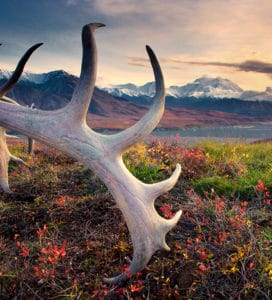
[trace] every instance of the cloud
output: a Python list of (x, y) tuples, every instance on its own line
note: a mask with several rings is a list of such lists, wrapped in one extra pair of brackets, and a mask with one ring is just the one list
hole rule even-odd
[(214, 66), (225, 67), (234, 68), (240, 71), (250, 72), (254, 72), (268, 74), (272, 74), (272, 64), (261, 61), (255, 60), (249, 60), (239, 63), (234, 63), (214, 62), (184, 62), (184, 63), (196, 65)]
[(149, 60), (148, 58), (136, 57), (128, 57), (128, 64), (130, 65), (144, 67), (149, 67), (150, 63), (149, 64)]
[(239, 69), (242, 71), (247, 71), (245, 72), (251, 71), (261, 73), (272, 74), (272, 65), (271, 63), (267, 63), (260, 61), (252, 60), (248, 60), (238, 65), (238, 69)]
[[(130, 65), (144, 67), (151, 67), (149, 58), (138, 57), (134, 57), (130, 56), (128, 58), (128, 64)], [(159, 60), (159, 62), (164, 64), (175, 63), (180, 63), (182, 62), (175, 59), (170, 58), (166, 58), (160, 57)], [(173, 66), (170, 68), (175, 68), (180, 69), (180, 68)]]
[(142, 6), (138, 1), (129, 0), (123, 1), (125, 0), (96, 0), (96, 5), (98, 9), (106, 14), (111, 15), (118, 15), (132, 13), (138, 13), (139, 8), (143, 7)]
[(165, 72), (165, 78), (170, 79), (174, 82), (190, 80), (204, 72), (208, 72), (246, 78), (244, 82), (248, 82), (248, 77), (258, 76), (263, 78), (255, 82), (260, 84), (267, 80), (266, 74), (271, 74), (271, 65), (266, 63), (271, 58), (272, 44), (271, 32), (272, 21), (271, 16), (272, 0), (262, 0), (261, 5), (254, 0), (173, 0), (169, 1), (159, 0), (75, 0), (43, 1), (30, 0), (26, 1), (15, 0), (11, 1), (3, 1), (1, 8), (5, 13), (4, 17), (0, 18), (1, 54), (1, 67), (5, 64), (13, 67), (17, 60), (29, 45), (41, 41), (45, 43), (44, 47), (32, 57), (30, 67), (42, 71), (69, 66), (77, 74), (80, 66), (81, 52), (80, 30), (83, 25), (93, 21), (97, 21), (107, 24), (106, 28), (95, 33), (99, 52), (99, 74), (119, 74), (108, 80), (120, 83), (126, 80), (128, 76), (132, 76), (133, 80), (142, 83), (148, 79), (150, 64), (148, 57), (144, 50), (144, 45), (149, 44), (155, 52)]
[(66, 3), (64, 3), (68, 6), (74, 6), (78, 4), (78, 0), (66, 0)]
[[(234, 69), (238, 71), (249, 72), (261, 73), (269, 76), (270, 78), (272, 75), (272, 63), (268, 63), (263, 61), (257, 60), (247, 60), (243, 62), (237, 63), (231, 63), (215, 61), (191, 61), (185, 58), (165, 58), (159, 57), (159, 61), (170, 69), (180, 70), (186, 66), (184, 65), (189, 65), (218, 67)], [(150, 67), (149, 59), (142, 57), (133, 57), (129, 56), (128, 59), (128, 64), (134, 66), (138, 66), (148, 68), (146, 67)]]
[[(160, 11), (162, 6), (165, 6), (164, 1), (152, 0), (139, 1), (131, 0), (95, 0), (97, 8), (106, 14), (113, 15), (131, 14), (132, 15), (136, 13), (147, 14), (151, 12)], [(180, 4), (180, 0), (173, 0), (166, 5), (170, 8), (174, 6), (177, 7), (178, 1)], [(188, 2), (183, 0), (182, 2)], [(91, 1), (93, 0), (88, 0)]]

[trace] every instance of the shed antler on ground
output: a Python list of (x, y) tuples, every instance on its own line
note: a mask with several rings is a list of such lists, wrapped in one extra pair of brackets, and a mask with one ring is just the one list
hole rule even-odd
[(157, 59), (150, 47), (146, 47), (153, 68), (156, 84), (156, 92), (153, 103), (149, 111), (133, 126), (119, 133), (112, 135), (99, 134), (87, 126), (86, 119), (88, 109), (92, 96), (96, 78), (97, 56), (96, 46), (93, 34), (94, 30), (105, 25), (98, 23), (93, 23), (83, 27), (82, 33), (83, 53), (81, 72), (79, 81), (74, 91), (71, 101), (66, 107), (53, 111), (33, 110), (29, 108), (8, 103), (0, 102), (0, 126), (20, 132), (69, 155), (91, 168), (107, 186), (123, 214), (131, 236), (134, 249), (133, 258), (127, 271), (113, 278), (105, 279), (107, 282), (117, 284), (144, 268), (155, 251), (163, 249), (170, 250), (165, 240), (166, 235), (178, 221), (182, 211), (177, 212), (173, 218), (168, 220), (160, 216), (155, 209), (154, 202), (156, 198), (172, 188), (178, 179), (181, 169), (179, 163), (169, 179), (153, 184), (146, 184), (140, 181), (129, 172), (123, 163), (122, 154), (127, 148), (143, 139), (156, 127), (164, 112), (165, 92), (163, 76)]

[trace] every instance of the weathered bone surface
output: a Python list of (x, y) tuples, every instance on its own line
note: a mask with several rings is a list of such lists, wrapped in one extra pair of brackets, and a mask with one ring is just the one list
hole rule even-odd
[(165, 93), (163, 77), (159, 64), (152, 50), (147, 45), (147, 50), (154, 72), (156, 84), (156, 92), (153, 104), (150, 109), (134, 126), (114, 135), (105, 135), (97, 133), (86, 125), (86, 116), (94, 88), (96, 77), (97, 55), (96, 46), (93, 34), (94, 29), (105, 25), (98, 23), (93, 23), (83, 27), (82, 33), (83, 53), (80, 79), (75, 89), (70, 103), (62, 109), (50, 111), (33, 110), (29, 108), (0, 102), (0, 125), (17, 131), (64, 152), (80, 161), (95, 171), (111, 192), (126, 221), (132, 240), (134, 249), (133, 258), (127, 271), (116, 277), (105, 279), (107, 282), (117, 284), (144, 268), (155, 251), (163, 249), (170, 250), (165, 240), (166, 235), (178, 221), (182, 211), (178, 211), (172, 219), (168, 220), (160, 216), (155, 209), (154, 202), (157, 197), (169, 190), (174, 186), (179, 176), (181, 169), (179, 163), (170, 178), (155, 184), (145, 184), (134, 177), (125, 166), (122, 159), (122, 154), (127, 148), (146, 137), (156, 126), (160, 120), (164, 110)]
[[(6, 140), (6, 129), (2, 127), (0, 127), (0, 186), (3, 190), (5, 192), (11, 194), (13, 193), (9, 186), (8, 173), (9, 163), (11, 160), (17, 162), (21, 163), (27, 166), (28, 166), (23, 160), (11, 154), (8, 148)], [(28, 139), (28, 153), (32, 155), (33, 147), (33, 139), (29, 138)]]
[(25, 164), (25, 162), (21, 159), (16, 157), (9, 152), (6, 141), (6, 133), (4, 128), (0, 126), (0, 185), (3, 190), (7, 193), (14, 193), (10, 190), (9, 186), (8, 177), (8, 168), (10, 160), (11, 160)]
[[(25, 164), (27, 164), (21, 159), (16, 157), (9, 152), (6, 141), (6, 131), (4, 127), (0, 127), (0, 187), (7, 193), (12, 193), (9, 186), (8, 177), (8, 171), (9, 161), (11, 160)], [(25, 65), (27, 61), (31, 55), (38, 47), (42, 45), (41, 43), (35, 45), (29, 49), (21, 59), (18, 64), (13, 74), (9, 80), (0, 88), (0, 100), (15, 105), (20, 105), (16, 101), (5, 96), (8, 92), (12, 89), (19, 79), (23, 71)], [(29, 137), (28, 144), (28, 150), (30, 154), (33, 149), (33, 140)], [(16, 115), (13, 117), (16, 118)]]

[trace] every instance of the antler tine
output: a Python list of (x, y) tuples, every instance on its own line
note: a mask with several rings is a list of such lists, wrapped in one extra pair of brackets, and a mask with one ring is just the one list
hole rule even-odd
[[(169, 251), (170, 249), (165, 240), (166, 235), (177, 223), (182, 213), (182, 210), (177, 211), (174, 217), (170, 219), (165, 219), (159, 215), (154, 206), (155, 201), (158, 196), (169, 190), (174, 186), (178, 179), (182, 168), (177, 164), (176, 168), (171, 177), (161, 182), (153, 184), (146, 184), (136, 180), (131, 173), (129, 176), (122, 163), (118, 165), (115, 164), (114, 167), (120, 175), (120, 177), (125, 176), (121, 173), (125, 171), (126, 187), (122, 187), (122, 194), (118, 192), (116, 185), (113, 182), (114, 188), (111, 192), (115, 199), (118, 206), (121, 210), (126, 221), (131, 237), (133, 245), (133, 258), (129, 266), (126, 271), (115, 277), (109, 278), (103, 278), (106, 283), (117, 285), (126, 280), (132, 275), (144, 269), (152, 256), (157, 250), (164, 250)], [(124, 207), (123, 202), (127, 202)]]
[(85, 122), (88, 110), (93, 93), (95, 85), (97, 69), (97, 50), (95, 41), (93, 33), (96, 29), (100, 27), (104, 27), (105, 25), (101, 23), (91, 23), (84, 26), (82, 30), (82, 51), (83, 49), (82, 59), (81, 72), (78, 84), (75, 88), (71, 101), (66, 107), (67, 110), (69, 110), (70, 116), (76, 118), (74, 119), (78, 121)]
[(42, 45), (43, 45), (43, 43), (39, 43), (32, 46), (32, 47), (28, 49), (19, 62), (14, 72), (10, 78), (0, 89), (0, 98), (1, 98), (9, 91), (13, 88), (18, 81), (24, 69), (25, 65), (33, 52)]
[(26, 164), (24, 162), (24, 161), (16, 157), (9, 152), (6, 141), (5, 129), (2, 127), (0, 127), (0, 186), (3, 190), (5, 192), (10, 194), (13, 193), (10, 189), (9, 187), (8, 172), (9, 161), (12, 160)]
[(118, 284), (127, 279), (131, 275), (142, 270), (145, 267), (156, 250), (170, 250), (165, 240), (166, 234), (175, 226), (179, 219), (182, 211), (178, 211), (172, 219), (168, 220), (161, 217), (157, 212), (154, 206), (155, 199), (160, 195), (171, 189), (177, 181), (181, 171), (181, 167), (177, 163), (176, 168), (171, 177), (161, 182), (153, 184), (145, 184), (137, 180), (132, 174), (128, 174), (124, 166), (121, 162), (121, 157), (123, 150), (146, 136), (153, 130), (160, 120), (164, 111), (165, 93), (163, 77), (157, 58), (151, 48), (147, 46), (147, 50), (154, 72), (156, 84), (156, 93), (154, 98), (154, 102), (150, 109), (141, 120), (127, 130), (109, 137), (112, 144), (111, 150), (117, 157), (117, 163), (113, 163), (115, 172), (118, 172), (118, 176), (125, 179), (125, 184), (122, 188), (122, 193), (119, 192), (117, 185), (113, 183), (113, 188), (111, 191), (116, 201), (118, 206), (122, 211), (130, 233), (134, 249), (133, 254), (133, 258), (126, 272), (111, 278), (104, 278), (105, 283)]
[(1, 101), (13, 104), (18, 105), (19, 105), (16, 101), (6, 96), (2, 96)]
[(10, 153), (6, 144), (5, 129), (1, 127), (0, 128), (0, 151), (1, 155), (0, 164), (0, 186), (3, 190), (5, 192), (9, 194), (13, 193), (12, 192), (10, 189), (9, 185), (8, 176), (8, 167), (10, 159)]
[(153, 70), (156, 86), (156, 92), (153, 101), (153, 103), (148, 112), (135, 124), (129, 128), (117, 134), (111, 136), (114, 145), (114, 149), (121, 152), (142, 139), (149, 135), (159, 122), (164, 112), (165, 96), (165, 91), (163, 75), (158, 61), (152, 49), (148, 46), (146, 46), (147, 53), (148, 53)]
[(174, 171), (171, 176), (167, 179), (153, 184), (148, 185), (148, 186), (150, 190), (150, 194), (154, 196), (152, 197), (151, 198), (151, 202), (154, 202), (154, 199), (172, 189), (176, 183), (180, 175), (181, 171), (181, 167), (179, 163), (177, 163)]

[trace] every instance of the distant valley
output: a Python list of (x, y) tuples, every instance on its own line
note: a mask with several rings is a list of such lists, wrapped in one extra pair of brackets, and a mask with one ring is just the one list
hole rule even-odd
[[(163, 128), (181, 128), (193, 126), (219, 126), (272, 122), (272, 89), (268, 88), (263, 93), (250, 91), (244, 91), (237, 85), (226, 79), (202, 77), (184, 86), (167, 88), (166, 107), (165, 113), (159, 125)], [(95, 88), (94, 94), (89, 111), (88, 122), (94, 128), (124, 129), (132, 125), (146, 112), (154, 94), (154, 83), (148, 83), (142, 87), (138, 87), (132, 84), (113, 86), (109, 88)], [(35, 107), (44, 110), (54, 110), (65, 106), (70, 100), (78, 78), (61, 70), (40, 74), (24, 73), (20, 81), (8, 96), (17, 100), (20, 104), (29, 106), (34, 103)], [(11, 73), (0, 69), (0, 86), (5, 82)]]

